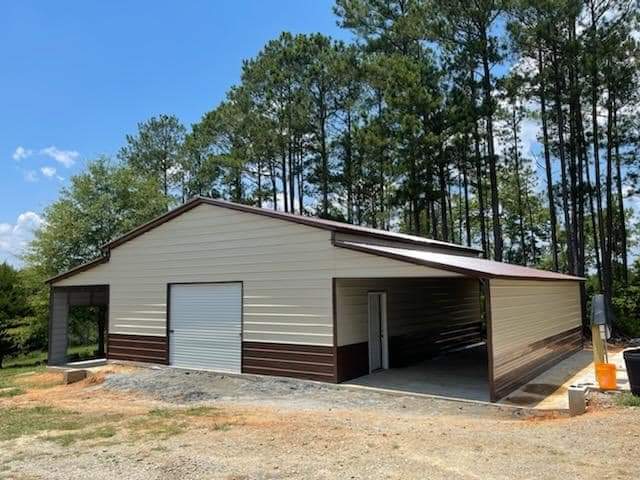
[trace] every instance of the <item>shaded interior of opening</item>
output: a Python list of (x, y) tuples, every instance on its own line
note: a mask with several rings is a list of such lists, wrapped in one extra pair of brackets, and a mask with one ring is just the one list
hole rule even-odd
[(79, 305), (69, 307), (66, 359), (71, 362), (105, 358), (106, 354), (107, 306), (89, 306)]
[[(466, 278), (418, 278), (414, 279), (344, 279), (336, 280), (337, 321), (338, 325), (338, 381), (387, 389), (478, 400), (489, 400), (489, 385), (486, 322), (483, 315), (484, 309), (478, 280)], [(384, 292), (386, 299), (386, 335), (378, 339), (376, 329), (371, 337), (371, 322), (377, 323), (375, 301), (372, 315), (371, 292)], [(384, 349), (386, 345), (388, 358), (387, 368), (382, 369), (375, 350)], [(364, 340), (359, 342), (346, 343), (350, 340)]]

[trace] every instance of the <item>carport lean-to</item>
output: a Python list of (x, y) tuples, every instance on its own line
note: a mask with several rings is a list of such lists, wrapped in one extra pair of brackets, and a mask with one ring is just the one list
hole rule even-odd
[(51, 279), (50, 363), (64, 363), (69, 305), (75, 301), (70, 293), (102, 290), (108, 309), (107, 358), (231, 372), (277, 375), (333, 382), (352, 381), (376, 386), (376, 381), (395, 389), (497, 400), (582, 346), (579, 278), (481, 259), (476, 249), (436, 241), (199, 197), (105, 245), (101, 258)]

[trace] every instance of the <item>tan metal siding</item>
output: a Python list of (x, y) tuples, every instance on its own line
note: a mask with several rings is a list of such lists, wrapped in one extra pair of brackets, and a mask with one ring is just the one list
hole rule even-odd
[(273, 218), (207, 205), (201, 205), (112, 250), (109, 262), (55, 283), (56, 286), (69, 285), (110, 284), (109, 332), (116, 334), (162, 336), (166, 335), (166, 283), (244, 281), (243, 314), (243, 341), (285, 343), (333, 346), (332, 277), (407, 276), (450, 276), (454, 274), (385, 258), (332, 247), (330, 232)]
[(527, 281), (521, 280), (502, 280), (492, 279), (490, 283), (491, 322), (494, 380), (496, 391), (500, 397), (538, 372), (542, 368), (547, 368), (563, 357), (581, 347), (580, 327), (581, 323), (581, 308), (579, 286), (578, 282)]

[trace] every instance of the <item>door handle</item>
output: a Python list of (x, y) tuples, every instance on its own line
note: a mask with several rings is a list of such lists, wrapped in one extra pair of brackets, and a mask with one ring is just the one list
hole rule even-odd
[(172, 330), (171, 328), (169, 331), (170, 334), (173, 334), (174, 332), (173, 328)]

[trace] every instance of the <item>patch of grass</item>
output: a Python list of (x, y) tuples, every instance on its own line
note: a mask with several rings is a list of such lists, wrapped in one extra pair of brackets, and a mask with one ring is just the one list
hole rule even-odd
[(32, 373), (40, 373), (46, 370), (44, 366), (35, 367), (31, 366), (14, 366), (0, 369), (0, 388), (15, 387), (15, 383), (16, 377)]
[(198, 406), (200, 407), (192, 407), (185, 410), (183, 414), (190, 416), (209, 416), (218, 415), (219, 409), (215, 407)]
[(67, 431), (78, 430), (86, 426), (94, 420), (89, 417), (84, 417), (77, 413), (45, 406), (38, 406), (29, 408), (18, 408), (14, 407), (4, 408), (0, 408), (0, 441), (7, 440), (11, 440), (26, 435), (30, 435), (45, 431)]
[(145, 436), (150, 436), (158, 439), (165, 440), (171, 437), (179, 434), (185, 432), (185, 425), (179, 422), (173, 421), (166, 417), (160, 416), (156, 415), (144, 416), (133, 419), (128, 425), (130, 429), (134, 432), (134, 437)]
[[(18, 367), (31, 367), (44, 366), (46, 363), (48, 355), (47, 351), (36, 350), (28, 353), (17, 355), (13, 357), (6, 358), (3, 363), (3, 367), (8, 369)], [(67, 355), (71, 358), (77, 358), (81, 359), (88, 358), (92, 358), (97, 348), (97, 344), (93, 344), (89, 345), (81, 345), (69, 347), (67, 350)]]
[(228, 431), (231, 427), (232, 425), (229, 423), (217, 423), (213, 425), (212, 428), (215, 431)]
[[(150, 410), (146, 416), (137, 418), (130, 422), (129, 427), (139, 435), (152, 436), (162, 439), (166, 439), (170, 437), (184, 432), (188, 425), (179, 419), (187, 417), (216, 417), (219, 413), (219, 409), (214, 407), (200, 406), (185, 409), (175, 408), (177, 409), (158, 408)], [(231, 427), (231, 423), (219, 422), (208, 427), (217, 431), (226, 431)]]
[(63, 379), (61, 374), (53, 374), (51, 375), (32, 379), (33, 375), (25, 376), (18, 376), (14, 377), (14, 383), (21, 387), (29, 389), (45, 389), (54, 387), (63, 383)]
[(3, 367), (7, 368), (24, 367), (33, 367), (37, 366), (44, 365), (47, 359), (47, 352), (43, 351), (34, 351), (29, 353), (19, 355), (6, 359), (3, 364)]
[(198, 406), (196, 407), (192, 407), (185, 409), (181, 409), (177, 408), (175, 409), (159, 408), (153, 409), (148, 412), (149, 416), (161, 418), (176, 418), (180, 416), (213, 416), (218, 415), (219, 409), (215, 407)]
[(640, 396), (636, 396), (629, 392), (625, 392), (615, 397), (616, 404), (620, 406), (633, 407), (640, 407)]
[(175, 410), (159, 408), (149, 410), (148, 414), (149, 416), (161, 418), (170, 418), (175, 417), (179, 410)]
[(18, 387), (11, 387), (0, 390), (0, 398), (7, 398), (12, 397), (26, 393), (24, 391), (24, 390)]
[(65, 447), (70, 445), (78, 441), (82, 441), (111, 438), (117, 434), (116, 429), (112, 426), (105, 425), (90, 430), (82, 431), (70, 432), (58, 435), (52, 435), (45, 437), (46, 440), (51, 441)]
[(70, 361), (78, 361), (91, 359), (96, 357), (96, 353), (98, 350), (98, 343), (86, 345), (76, 345), (72, 346), (67, 349), (67, 356)]

